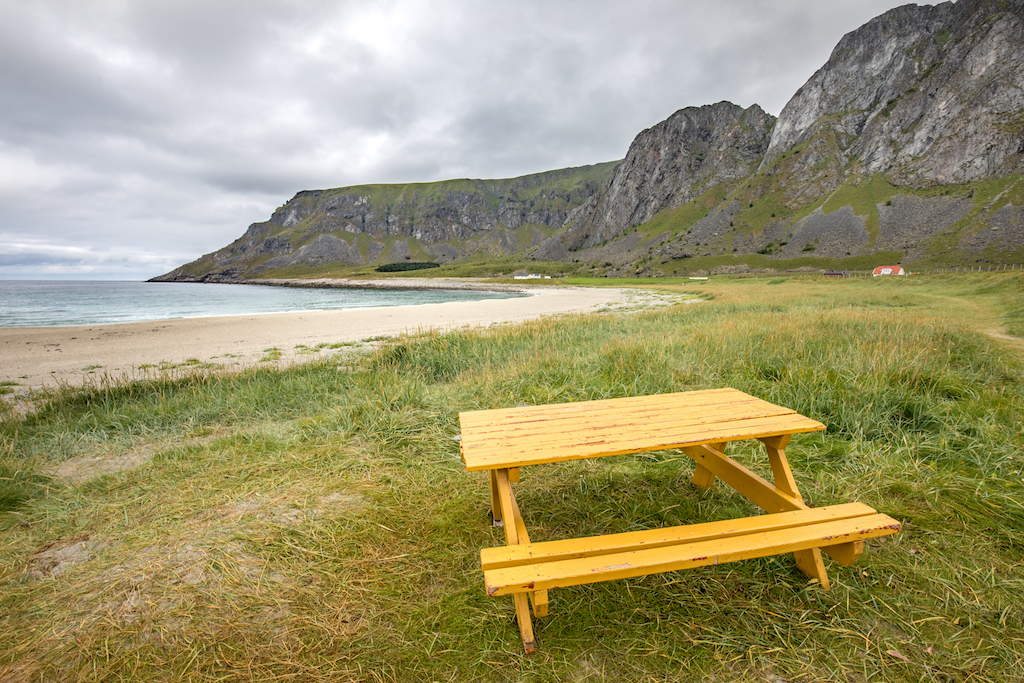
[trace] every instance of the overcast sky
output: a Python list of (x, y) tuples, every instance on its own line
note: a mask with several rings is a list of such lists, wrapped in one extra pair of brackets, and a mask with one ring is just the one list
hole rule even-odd
[(607, 1), (511, 0), (359, 1), (247, 0), (0, 0), (0, 278), (147, 279), (227, 244), (300, 190), (356, 184), (422, 182), (456, 178), (502, 178), (623, 158), (635, 135), (681, 108), (728, 100), (745, 107), (755, 103), (776, 116), (791, 96), (826, 60), (841, 36), (901, 3), (888, 0), (639, 0)]

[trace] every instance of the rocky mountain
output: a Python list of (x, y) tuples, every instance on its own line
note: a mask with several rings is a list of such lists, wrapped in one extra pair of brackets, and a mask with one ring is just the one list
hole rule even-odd
[[(862, 267), (878, 259), (924, 263), (1021, 261), (1024, 249), (1024, 1), (962, 0), (933, 6), (904, 5), (880, 16), (842, 38), (829, 59), (788, 102), (777, 121), (767, 118), (768, 142), (748, 175), (694, 171), (692, 164), (630, 164), (630, 159), (662, 159), (669, 149), (682, 159), (693, 146), (692, 133), (672, 121), (729, 112), (723, 104), (682, 111), (636, 138), (624, 162), (607, 186), (572, 216), (565, 230), (544, 244), (537, 253), (561, 260), (614, 263), (612, 272), (624, 274), (693, 271), (723, 272), (805, 264)], [(705, 123), (710, 146), (729, 150), (733, 135), (713, 134)], [(753, 152), (763, 133), (751, 125), (745, 141)], [(666, 185), (680, 188), (668, 202), (657, 191)], [(659, 213), (630, 215), (634, 207), (659, 207)]]
[(264, 222), (252, 224), (241, 237), (225, 247), (153, 280), (164, 281), (232, 281), (249, 277), (282, 276), (312, 273), (335, 267), (410, 260), (448, 263), (457, 259), (502, 257), (531, 250), (560, 228), (572, 210), (585, 203), (607, 180), (618, 162), (546, 172), (505, 180), (461, 180), (403, 185), (369, 185), (299, 192)]
[(884, 173), (893, 184), (916, 186), (963, 183), (1024, 170), (1022, 127), (1024, 118), (1024, 3), (989, 0), (965, 0), (933, 6), (908, 5), (888, 12), (841, 39), (829, 60), (794, 96), (782, 111), (761, 167), (765, 168), (782, 152), (807, 143), (845, 166), (853, 162), (859, 172)]
[(698, 197), (705, 191), (724, 182), (745, 178), (757, 169), (768, 147), (775, 118), (754, 105), (745, 110), (729, 101), (680, 110), (664, 121), (638, 135), (604, 191), (593, 197), (576, 212), (559, 239), (568, 250), (576, 250), (602, 242), (632, 227), (646, 222), (662, 211), (675, 208)]
[(256, 224), (233, 245), (162, 277), (168, 279), (249, 277), (296, 268), (315, 269), (331, 264), (420, 258), (446, 261), (501, 255), (560, 262), (569, 270), (609, 274), (647, 274), (825, 267), (864, 267), (880, 260), (928, 264), (1024, 262), (1024, 0), (962, 0), (930, 6), (907, 5), (889, 11), (843, 37), (827, 61), (787, 103), (777, 120), (755, 104), (745, 109), (727, 102), (683, 109), (637, 136), (622, 162), (499, 181), (454, 181), (416, 186), (377, 186), (299, 193), (266, 223)]

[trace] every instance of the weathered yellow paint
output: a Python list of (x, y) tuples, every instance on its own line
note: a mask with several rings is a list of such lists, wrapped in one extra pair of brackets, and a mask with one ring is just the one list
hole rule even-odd
[(821, 588), (828, 591), (830, 588), (830, 583), (821, 555), (821, 549), (817, 547), (808, 549), (795, 551), (793, 554), (798, 569), (805, 575), (812, 579), (817, 579)]
[[(519, 508), (510, 484), (510, 470), (497, 470), (493, 471), (494, 483), (500, 503), (502, 517), (505, 521), (504, 528), (508, 547), (517, 547), (521, 544), (530, 544), (529, 536)], [(535, 591), (530, 596), (534, 609), (534, 614), (539, 617), (548, 616), (548, 600), (547, 591)], [(530, 640), (532, 640), (532, 629), (528, 609), (525, 614), (520, 614), (520, 603), (516, 602), (516, 609), (521, 631), (525, 626), (530, 632)], [(523, 632), (524, 645), (529, 649), (526, 631)]]
[(689, 457), (724, 481), (741, 494), (768, 512), (778, 512), (808, 508), (802, 501), (779, 489), (773, 484), (726, 456), (720, 451), (706, 445), (683, 448), (683, 450)]
[(491, 501), (492, 515), (492, 519), (495, 526), (503, 525), (503, 521), (500, 497), (499, 496), (497, 482), (497, 470), (490, 470), (488, 474), (489, 476)]
[(863, 517), (835, 520), (802, 526), (646, 549), (488, 570), (484, 571), (487, 594), (494, 596), (620, 579), (742, 560), (777, 554), (802, 551), (829, 545), (857, 541), (897, 533), (900, 529), (900, 523), (882, 513)]
[(706, 489), (711, 488), (716, 477), (712, 472), (701, 465), (699, 463), (695, 468), (691, 481), (693, 485), (699, 488)]
[(825, 429), (821, 423), (802, 416), (787, 408), (774, 405), (733, 389), (716, 390), (486, 411), (460, 412), (462, 457), (469, 471), (516, 467), (526, 465), (633, 453), (703, 444), (722, 443), (739, 439), (775, 437)]
[(785, 456), (784, 448), (790, 439), (790, 435), (758, 439), (763, 443), (770, 462), (776, 487), (794, 498), (801, 499), (793, 474)]
[[(507, 543), (511, 546), (519, 543), (519, 530), (525, 528), (518, 513), (518, 508), (509, 483), (509, 473), (507, 469), (500, 469), (495, 472), (495, 482), (503, 518), (506, 522), (503, 526)], [(518, 592), (522, 594), (514, 596), (514, 603), (517, 621), (525, 651), (529, 654), (538, 648), (533, 631), (529, 608), (529, 600), (522, 590)]]
[(539, 648), (533, 631), (532, 624), (529, 613), (529, 602), (527, 596), (521, 592), (513, 596), (517, 620), (526, 655), (534, 652)]
[(508, 546), (519, 544), (518, 530), (513, 510), (517, 506), (509, 482), (507, 469), (500, 469), (495, 471), (495, 480), (502, 517), (505, 522), (503, 526)]
[(485, 548), (481, 552), (481, 564), (484, 570), (611, 554), (739, 536), (797, 527), (843, 519), (852, 519), (876, 514), (875, 510), (860, 502), (705, 523), (600, 536)]

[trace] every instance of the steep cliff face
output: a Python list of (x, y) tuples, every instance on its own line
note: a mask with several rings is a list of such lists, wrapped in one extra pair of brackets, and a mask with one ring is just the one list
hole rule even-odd
[(458, 180), (407, 185), (373, 185), (301, 192), (273, 213), (268, 221), (251, 225), (244, 235), (230, 245), (155, 279), (159, 280), (233, 280), (276, 272), (308, 271), (332, 265), (358, 265), (382, 261), (427, 260), (446, 262), (475, 255), (505, 256), (533, 248), (561, 227), (572, 210), (580, 206), (608, 180), (617, 162), (548, 172), (505, 180)]
[[(1024, 257), (1022, 194), (1024, 165), (1024, 0), (964, 0), (932, 6), (907, 5), (883, 14), (842, 38), (828, 60), (788, 102), (774, 125), (752, 126), (740, 147), (751, 154), (735, 155), (728, 133), (715, 140), (736, 162), (710, 172), (687, 163), (696, 119), (728, 122), (738, 108), (726, 105), (685, 110), (638, 136), (609, 185), (577, 211), (563, 234), (544, 243), (536, 253), (563, 261), (612, 263), (617, 274), (672, 272), (706, 262), (712, 272), (729, 271), (734, 254), (756, 255), (762, 265), (803, 258), (852, 260), (873, 255), (893, 260), (1006, 260)], [(767, 129), (768, 145), (759, 136)]]
[[(962, 0), (933, 6), (909, 5), (894, 9), (842, 38), (826, 64), (796, 93), (781, 113), (761, 168), (765, 170), (778, 155), (799, 145), (827, 140), (830, 144), (816, 144), (822, 156), (831, 156), (846, 173), (884, 173), (893, 184), (916, 186), (962, 183), (1024, 171), (1024, 1)], [(833, 186), (843, 178), (833, 175)]]
[(560, 241), (569, 251), (585, 248), (607, 240), (649, 220), (659, 212), (678, 207), (717, 185), (746, 177), (756, 169), (768, 147), (770, 131), (775, 119), (756, 105), (744, 109), (727, 101), (716, 104), (682, 109), (663, 122), (640, 133), (632, 143), (625, 158), (606, 187), (571, 217)]

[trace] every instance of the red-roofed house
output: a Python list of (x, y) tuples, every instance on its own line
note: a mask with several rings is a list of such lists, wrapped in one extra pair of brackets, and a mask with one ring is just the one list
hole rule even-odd
[(873, 276), (892, 275), (907, 275), (901, 266), (897, 265), (895, 266), (879, 266), (874, 269), (872, 274)]

